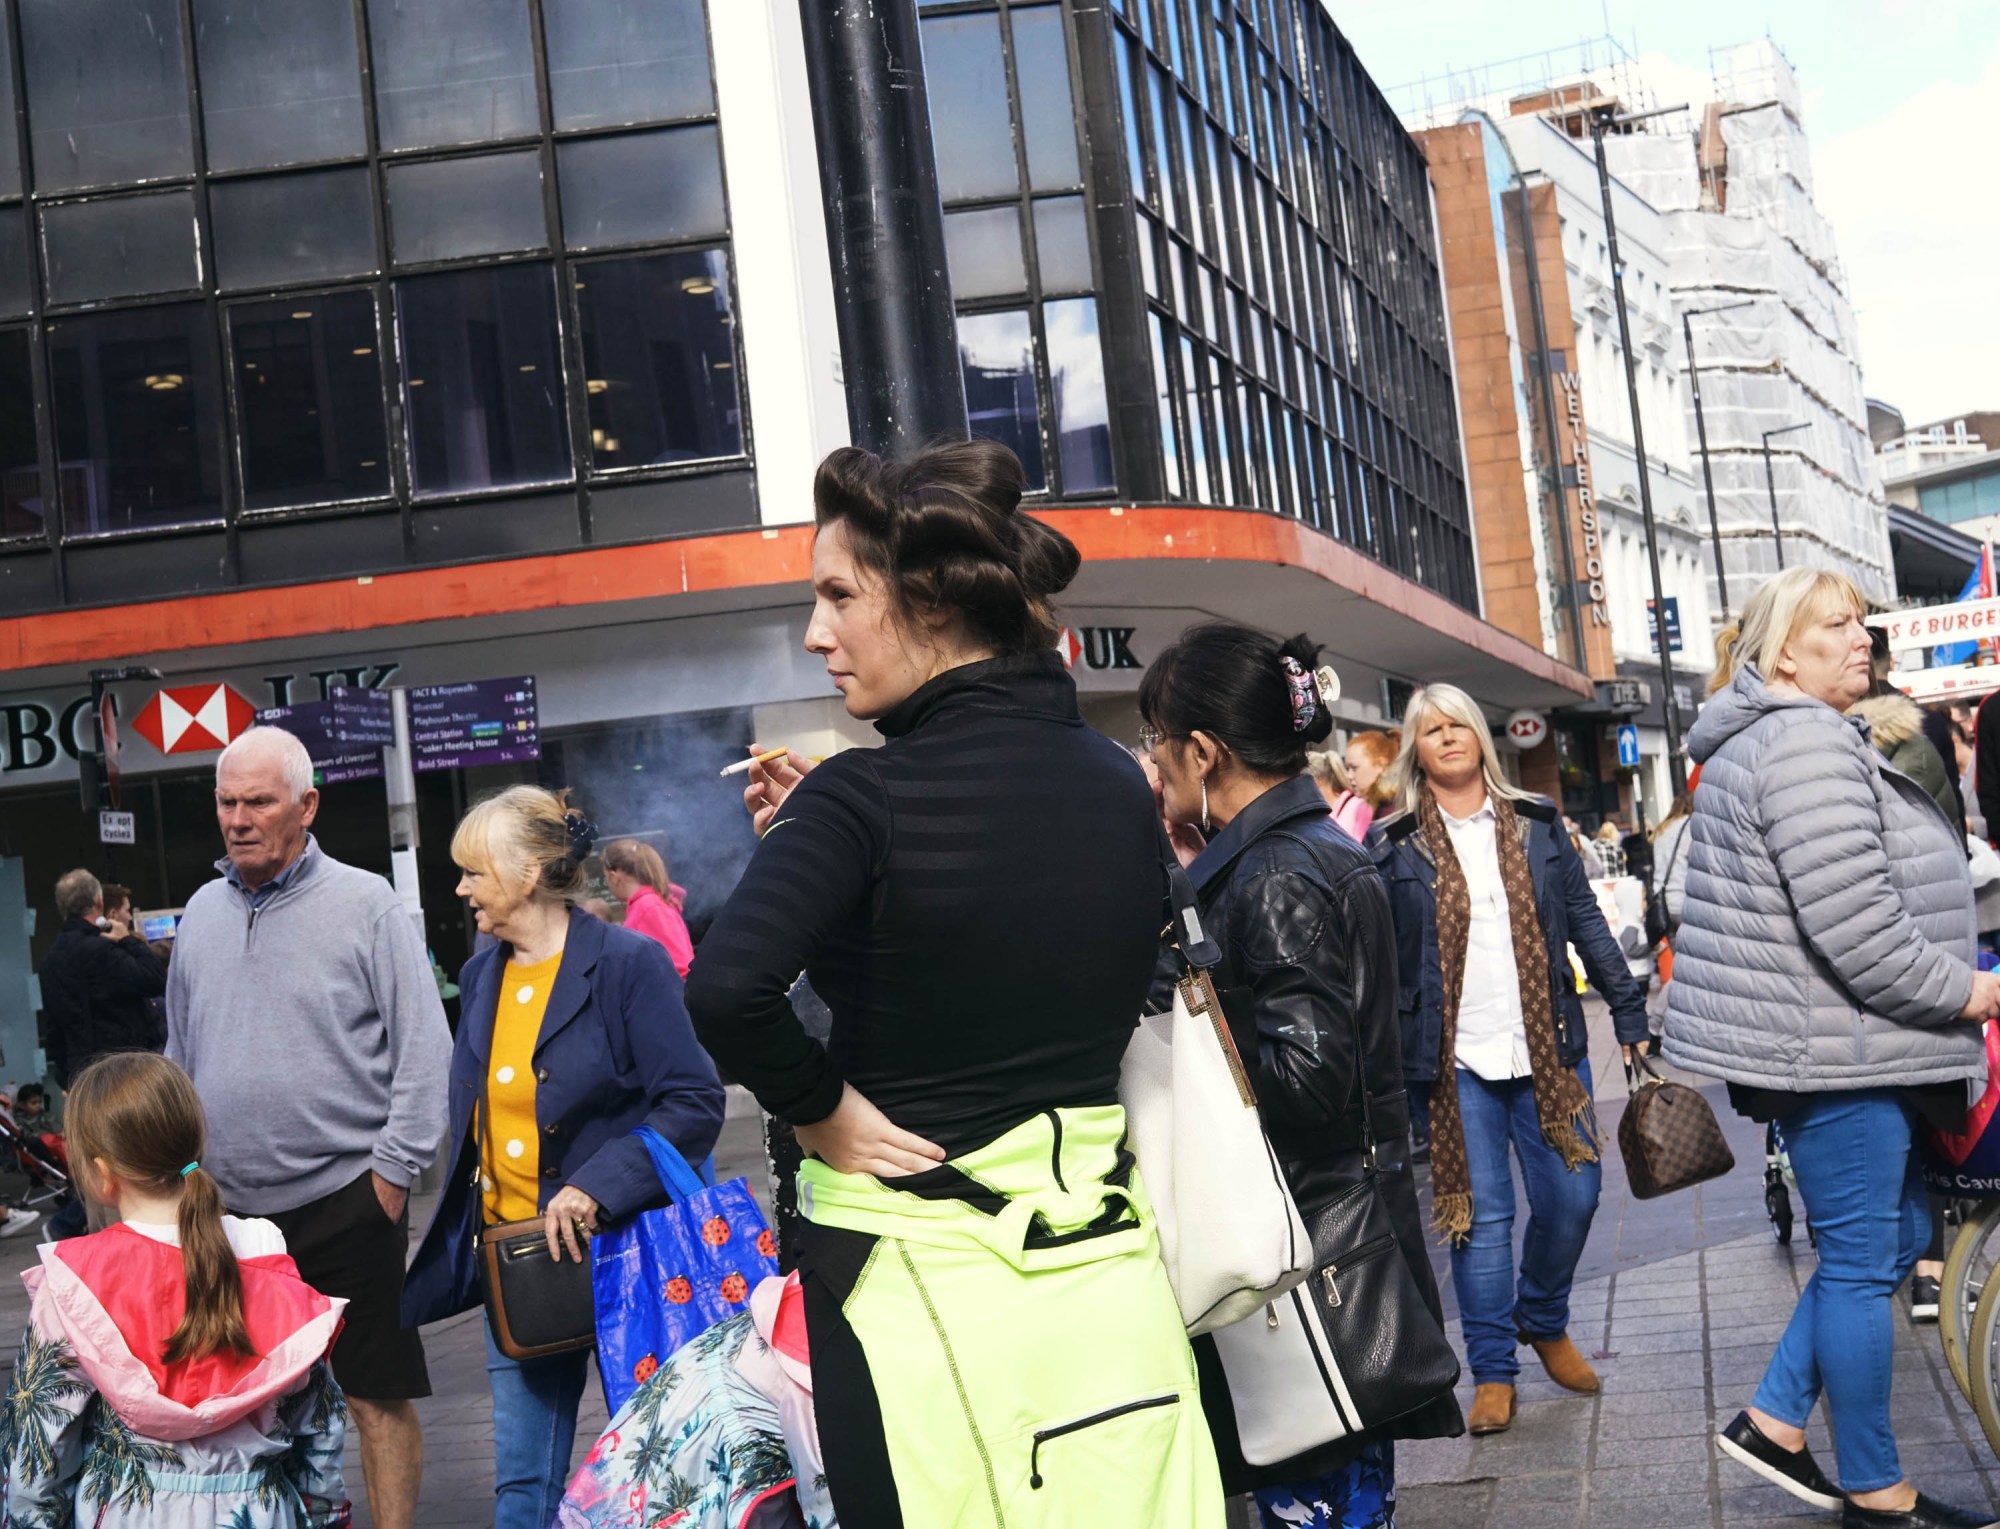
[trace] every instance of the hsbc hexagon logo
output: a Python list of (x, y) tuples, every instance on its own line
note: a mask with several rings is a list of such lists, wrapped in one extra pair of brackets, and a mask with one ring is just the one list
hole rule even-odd
[(213, 752), (225, 747), (252, 724), (255, 707), (228, 684), (217, 683), (163, 689), (150, 700), (132, 720), (132, 729), (165, 755)]

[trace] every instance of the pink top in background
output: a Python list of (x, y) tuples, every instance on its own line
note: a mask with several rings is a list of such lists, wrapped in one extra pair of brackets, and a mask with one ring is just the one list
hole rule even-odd
[(1332, 803), (1331, 810), (1334, 821), (1358, 843), (1363, 841), (1372, 823), (1373, 807), (1356, 792), (1349, 790), (1344, 792)]
[(653, 939), (664, 946), (680, 975), (685, 978), (691, 966), (694, 954), (691, 938), (678, 906), (680, 889), (675, 887), (676, 901), (672, 905), (650, 887), (638, 885), (626, 903), (624, 927)]

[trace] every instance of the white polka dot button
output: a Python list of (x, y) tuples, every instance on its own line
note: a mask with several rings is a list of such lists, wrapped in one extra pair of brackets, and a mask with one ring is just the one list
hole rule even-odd
[(533, 1000), (535, 991), (532, 985), (524, 985), (517, 990), (516, 998), (518, 1003), (525, 1005)]
[(515, 1076), (515, 1070), (510, 1066), (503, 1066), (495, 1073), (495, 1080), (502, 1085), (511, 1083)]
[(523, 1142), (518, 1139), (508, 1141), (506, 1145), (506, 1153), (510, 1158), (519, 1159), (524, 1154), (525, 1148)]
[(482, 1175), (481, 1181), (482, 1189), (489, 1192), (493, 1189), (494, 1185), (490, 1177)]

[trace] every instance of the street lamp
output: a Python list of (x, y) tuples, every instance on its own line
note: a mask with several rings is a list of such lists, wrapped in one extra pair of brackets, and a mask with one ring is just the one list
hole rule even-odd
[(1667, 609), (1660, 567), (1647, 453), (1645, 449), (1638, 386), (1604, 139), (1609, 129), (1688, 109), (1682, 105), (1620, 115), (1607, 109), (1593, 112), (1590, 123), (1605, 224), (1619, 334), (1628, 390), (1637, 478), (1653, 591), (1653, 617), (1661, 676), (1670, 776), (1675, 796), (1685, 790), (1685, 773), (1681, 756), (1681, 731), (1667, 621)]
[(1699, 380), (1699, 371), (1693, 343), (1691, 319), (1696, 316), (1709, 316), (1755, 305), (1755, 298), (1718, 306), (1684, 311), (1681, 315), (1688, 369), (1711, 531), (1712, 546), (1718, 583), (1718, 595), (1724, 623), (1729, 619), (1729, 604), (1710, 460), (1706, 435)]
[(1770, 443), (1773, 437), (1808, 428), (1810, 422), (1801, 422), (1762, 433), (1762, 450), (1778, 569), (1783, 570), (1785, 566), (1775, 487)]

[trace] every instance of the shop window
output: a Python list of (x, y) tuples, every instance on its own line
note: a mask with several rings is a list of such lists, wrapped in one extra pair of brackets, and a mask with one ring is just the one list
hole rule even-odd
[(32, 304), (32, 285), (28, 254), (26, 217), (22, 208), (0, 208), (0, 315), (15, 316), (26, 313)]
[(275, 176), (220, 180), (210, 185), (211, 220), (219, 285), (227, 291), (372, 275), (378, 267), (374, 202), (366, 168), (355, 167)]
[(1115, 489), (1105, 374), (1094, 299), (1085, 298), (1047, 303), (1043, 310), (1057, 443), (1064, 494), (1071, 495), (1108, 492)]
[(726, 227), (717, 130), (712, 124), (661, 131), (570, 140), (556, 146), (565, 242), (573, 249), (643, 242), (720, 236)]
[(739, 374), (726, 254), (716, 249), (593, 261), (573, 267), (587, 382), (592, 466), (598, 473), (738, 455), (744, 451)]
[(1011, 194), (1019, 191), (1013, 134), (997, 13), (929, 17), (921, 23), (927, 96), (932, 104), (931, 118), (940, 193), (945, 201)]
[(1037, 401), (1032, 328), (1026, 310), (959, 316), (957, 324), (970, 436), (998, 441), (1012, 449), (1021, 460), (1028, 492), (1039, 492), (1047, 486)]
[(1030, 187), (1035, 190), (1067, 189), (1081, 183), (1067, 52), (1060, 5), (1046, 5), (1011, 9), (1012, 36)]
[(323, 161), (364, 154), (366, 146), (353, 6), (334, 0), (193, 0), (207, 164), (211, 170), (224, 171)]
[(380, 147), (387, 151), (498, 141), (535, 134), (539, 125), (528, 0), (368, 0)]
[(1034, 201), (1033, 210), (1041, 285), (1044, 292), (1090, 291), (1093, 287), (1090, 251), (1084, 206), (1082, 197), (1061, 197)]
[(545, 249), (548, 244), (539, 152), (524, 151), (390, 165), (385, 172), (393, 260), (400, 265)]
[(44, 206), (41, 213), (49, 301), (57, 305), (191, 290), (200, 284), (193, 193), (185, 189)]
[(625, 125), (707, 115), (714, 110), (703, 0), (543, 0), (543, 14), (554, 126), (560, 130)]
[(133, 308), (53, 320), (47, 325), (56, 456), (64, 532), (71, 536), (194, 524), (221, 520), (219, 473), (220, 393), (212, 327), (204, 304), (187, 303), (161, 307)]
[(35, 423), (30, 340), (26, 329), (0, 331), (0, 538), (43, 537), (45, 531)]
[(121, 0), (116, 4), (78, 4), (76, 0), (19, 0), (35, 188), (45, 194), (190, 174), (194, 166), (183, 53), (180, 0)]
[(396, 293), (413, 487), (422, 496), (567, 480), (571, 474), (552, 273), (547, 264), (533, 263), (423, 275), (399, 280)]
[(390, 490), (379, 339), (373, 295), (364, 291), (343, 291), (240, 304), (228, 309), (228, 330), (234, 379), (244, 508), (258, 510), (386, 497)]
[(944, 223), (948, 266), (954, 298), (963, 301), (1018, 295), (1025, 292), (1027, 284), (1021, 244), (1020, 217), (1017, 203), (998, 207), (946, 213)]

